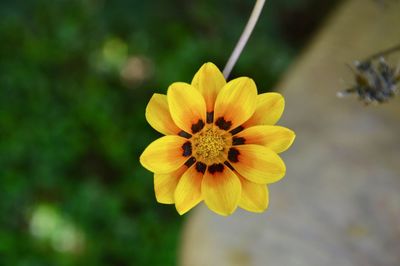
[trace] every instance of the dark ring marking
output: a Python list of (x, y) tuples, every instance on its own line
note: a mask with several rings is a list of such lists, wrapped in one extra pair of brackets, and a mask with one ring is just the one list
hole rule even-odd
[(196, 166), (196, 170), (199, 172), (204, 174), (206, 170), (207, 166), (207, 165), (201, 162), (197, 162), (195, 168)]
[(185, 163), (185, 166), (189, 167), (193, 165), (196, 161), (197, 160), (193, 157), (189, 158)]
[(213, 123), (213, 120), (214, 112), (207, 112), (207, 116), (206, 121), (208, 124)]
[(201, 119), (200, 118), (196, 124), (192, 124), (191, 129), (193, 134), (194, 134), (202, 130), (205, 125), (203, 120)]
[(232, 145), (240, 145), (245, 144), (245, 138), (241, 137), (233, 137), (232, 140)]
[(235, 170), (231, 164), (227, 161), (225, 161), (224, 164), (233, 171)]
[(182, 130), (178, 133), (179, 136), (189, 139), (193, 136), (192, 135)]
[(192, 153), (192, 146), (190, 141), (185, 142), (182, 146), (183, 152), (183, 154), (181, 154), (185, 157), (189, 157)]
[(229, 130), (231, 127), (232, 126), (232, 122), (231, 121), (227, 121), (222, 117), (220, 117), (216, 120), (215, 125), (216, 125), (221, 129), (225, 130)]
[(238, 127), (230, 131), (231, 134), (234, 135), (240, 132), (245, 128), (241, 126), (238, 126)]
[(230, 148), (229, 152), (228, 153), (228, 157), (229, 161), (235, 163), (239, 161), (238, 157), (240, 153), (237, 149), (233, 148)]
[(220, 163), (216, 164), (213, 164), (208, 167), (208, 169), (209, 173), (214, 174), (216, 172), (223, 172), (224, 168), (224, 165)]

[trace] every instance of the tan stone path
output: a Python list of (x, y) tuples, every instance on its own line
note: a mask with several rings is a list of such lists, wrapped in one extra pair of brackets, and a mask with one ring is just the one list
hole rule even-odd
[(345, 64), (391, 46), (400, 42), (400, 1), (388, 1), (388, 8), (381, 8), (374, 0), (350, 0), (344, 2), (336, 11), (297, 62), (289, 71), (278, 86), (286, 98), (287, 107), (280, 123), (294, 129), (298, 135), (294, 147), (283, 155), (288, 168), (286, 178), (270, 187), (270, 207), (266, 213), (259, 215), (240, 211), (227, 218), (217, 216), (202, 206), (193, 211), (188, 218), (183, 235), (180, 257), (182, 266), (268, 265), (291, 266), (348, 266), (352, 265), (369, 266), (400, 266), (400, 97), (385, 105), (365, 107), (354, 99), (338, 99), (335, 95), (337, 90), (346, 86), (340, 80), (345, 79), (350, 85), (352, 76)]

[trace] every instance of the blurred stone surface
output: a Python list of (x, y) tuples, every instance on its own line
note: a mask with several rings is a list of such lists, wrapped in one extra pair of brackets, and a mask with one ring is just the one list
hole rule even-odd
[(269, 265), (298, 266), (329, 265), (400, 266), (400, 97), (386, 104), (367, 107), (353, 98), (341, 99), (336, 98), (336, 92), (352, 83), (352, 74), (345, 64), (400, 43), (400, 1), (389, 1), (384, 7), (371, 0), (350, 0), (343, 2), (330, 18), (310, 45), (278, 85), (286, 99), (286, 110), (280, 124), (296, 130), (297, 137), (293, 148), (282, 155), (287, 165), (287, 174), (283, 180), (270, 186), (270, 209), (262, 214), (254, 214), (239, 210), (232, 216), (225, 218), (214, 214), (203, 206), (198, 207), (189, 215), (182, 238), (180, 264), (184, 266), (216, 265), (220, 266)]

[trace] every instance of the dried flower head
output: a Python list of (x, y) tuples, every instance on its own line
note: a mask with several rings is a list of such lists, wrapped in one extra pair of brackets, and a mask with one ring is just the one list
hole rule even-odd
[(394, 97), (398, 90), (397, 86), (400, 80), (400, 66), (394, 67), (387, 63), (384, 57), (396, 52), (400, 52), (400, 44), (375, 54), (362, 61), (355, 61), (354, 63), (355, 69), (351, 68), (354, 72), (356, 84), (350, 88), (342, 91), (337, 94), (340, 97), (346, 96), (352, 94), (357, 94), (360, 100), (367, 104), (374, 102), (379, 103), (385, 102)]
[(394, 97), (397, 92), (397, 84), (400, 80), (400, 73), (398, 68), (396, 69), (388, 64), (382, 56), (378, 62), (369, 61), (359, 62), (357, 61), (354, 63), (355, 67), (354, 72), (356, 84), (352, 87), (338, 93), (338, 96), (345, 96), (351, 94), (357, 94), (360, 100), (367, 104), (374, 102), (382, 103), (387, 101)]
[(205, 63), (194, 77), (191, 84), (180, 82), (173, 83), (168, 89), (167, 95), (154, 94), (146, 108), (146, 118), (150, 125), (165, 136), (151, 143), (140, 156), (140, 163), (154, 174), (155, 193), (158, 203), (175, 204), (178, 214), (184, 214), (203, 200), (210, 209), (221, 215), (228, 215), (234, 212), (237, 206), (252, 212), (262, 212), (268, 207), (268, 195), (267, 184), (280, 180), (285, 175), (285, 164), (278, 154), (290, 147), (295, 137), (294, 132), (286, 128), (274, 125), (280, 117), (284, 108), (284, 99), (279, 93), (266, 93), (258, 95), (256, 86), (252, 78), (242, 77), (227, 82), (217, 67), (211, 63)]

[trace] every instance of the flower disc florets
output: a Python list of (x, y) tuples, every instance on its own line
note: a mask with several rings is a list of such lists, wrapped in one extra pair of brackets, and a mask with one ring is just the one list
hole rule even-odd
[(192, 141), (193, 153), (197, 160), (208, 164), (224, 162), (226, 159), (228, 150), (231, 143), (231, 138), (226, 134), (227, 132), (222, 131), (212, 126), (203, 128), (203, 130), (193, 137)]

